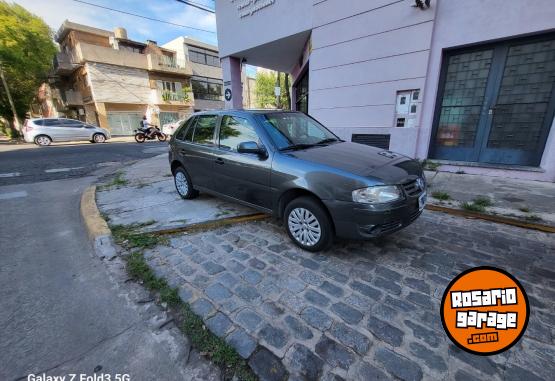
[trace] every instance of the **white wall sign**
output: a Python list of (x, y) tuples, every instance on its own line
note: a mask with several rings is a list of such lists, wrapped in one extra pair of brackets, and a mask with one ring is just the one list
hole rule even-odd
[(235, 4), (239, 13), (239, 17), (242, 18), (248, 17), (253, 15), (259, 11), (274, 4), (276, 0), (229, 0), (234, 4)]

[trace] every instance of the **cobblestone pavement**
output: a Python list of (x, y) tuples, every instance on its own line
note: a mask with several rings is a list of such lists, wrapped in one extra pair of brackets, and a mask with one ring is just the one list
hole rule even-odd
[[(205, 321), (208, 328), (220, 337), (225, 337), (264, 379), (284, 379), (288, 371), (291, 379), (356, 380), (389, 379), (522, 380), (553, 379), (555, 366), (555, 237), (543, 233), (426, 211), (421, 218), (407, 229), (375, 242), (340, 242), (323, 254), (303, 252), (290, 243), (281, 226), (272, 221), (243, 224), (206, 232), (172, 237), (169, 247), (159, 247), (146, 253), (147, 260), (156, 272), (180, 288), (180, 294)], [(530, 322), (524, 338), (507, 352), (489, 357), (475, 356), (460, 350), (449, 341), (441, 325), (439, 305), (444, 290), (452, 278), (463, 270), (480, 265), (491, 265), (506, 269), (520, 280), (528, 294), (531, 305)]]

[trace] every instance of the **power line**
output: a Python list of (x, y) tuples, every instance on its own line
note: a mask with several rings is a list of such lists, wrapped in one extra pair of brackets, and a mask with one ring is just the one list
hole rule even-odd
[(188, 0), (177, 0), (177, 1), (204, 11), (211, 13), (215, 13), (215, 10), (212, 9), (208, 7)]
[(88, 2), (81, 0), (72, 0), (72, 1), (85, 4), (87, 5), (96, 7), (132, 16), (154, 21), (171, 25), (190, 29), (214, 34), (217, 32), (204, 29), (194, 27), (186, 25), (179, 24), (167, 21), (149, 17), (138, 14), (120, 10)]

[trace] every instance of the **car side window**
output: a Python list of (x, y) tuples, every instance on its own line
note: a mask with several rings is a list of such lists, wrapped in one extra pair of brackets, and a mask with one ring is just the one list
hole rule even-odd
[(214, 135), (216, 128), (217, 115), (201, 115), (197, 117), (196, 124), (194, 128), (192, 142), (203, 145), (214, 145)]
[(77, 128), (83, 127), (83, 123), (79, 121), (75, 120), (67, 119), (62, 119), (60, 125), (64, 127)]
[(175, 135), (175, 139), (182, 141), (186, 140), (185, 138), (186, 134), (190, 135), (191, 132), (192, 134), (192, 129), (193, 123), (195, 118), (193, 117), (184, 122)]
[(254, 127), (247, 119), (233, 116), (227, 115), (223, 117), (220, 128), (219, 139), (219, 147), (222, 149), (237, 152), (237, 148), (240, 143), (250, 141), (260, 142)]
[(43, 126), (49, 127), (50, 126), (60, 126), (60, 120), (58, 119), (47, 119), (43, 120)]

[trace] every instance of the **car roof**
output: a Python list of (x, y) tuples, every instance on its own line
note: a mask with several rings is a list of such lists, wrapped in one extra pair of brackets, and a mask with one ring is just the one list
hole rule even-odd
[(196, 112), (191, 115), (202, 115), (207, 114), (211, 115), (218, 114), (216, 115), (227, 114), (259, 114), (282, 113), (301, 113), (298, 111), (294, 111), (279, 109), (221, 109), (217, 110), (208, 110)]

